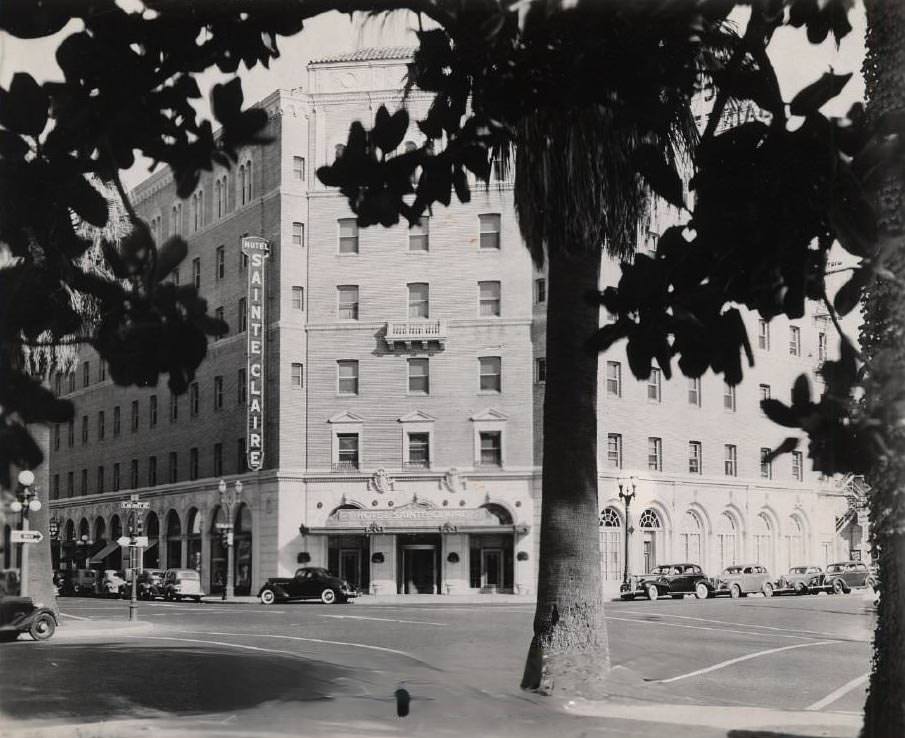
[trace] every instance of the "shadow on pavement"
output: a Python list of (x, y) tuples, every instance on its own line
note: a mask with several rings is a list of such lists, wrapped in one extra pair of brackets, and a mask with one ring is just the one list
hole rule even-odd
[(284, 702), (328, 700), (346, 693), (353, 671), (336, 665), (302, 658), (277, 658), (271, 653), (244, 652), (239, 656), (196, 647), (137, 647), (120, 644), (61, 644), (53, 649), (19, 649), (12, 645), (3, 648), (4, 667), (0, 673), (0, 712), (13, 719), (57, 718), (102, 719), (173, 716), (248, 709), (272, 701)]
[[(814, 733), (806, 733), (808, 734), (758, 730), (731, 730), (726, 734), (726, 738), (813, 738)], [(819, 734), (826, 737), (830, 734), (824, 731)]]

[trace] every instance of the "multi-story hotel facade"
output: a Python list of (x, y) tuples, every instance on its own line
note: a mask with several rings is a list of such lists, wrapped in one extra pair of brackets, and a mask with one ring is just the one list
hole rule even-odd
[[(86, 349), (74, 374), (55, 378), (58, 391), (75, 402), (75, 420), (51, 429), (50, 504), (60, 529), (55, 555), (61, 566), (118, 568), (122, 562), (118, 539), (127, 524), (119, 504), (134, 493), (152, 506), (141, 518), (149, 543), (144, 566), (198, 568), (207, 591), (222, 589), (227, 557), (220, 532), (226, 520), (219, 487), (242, 485), (240, 502), (229, 509), (234, 529), (236, 592), (254, 594), (268, 576), (289, 575), (300, 565), (325, 566), (371, 593), (534, 592), (538, 550), (546, 285), (519, 237), (508, 181), (474, 186), (471, 202), (434, 210), (418, 227), (358, 229), (342, 195), (316, 181), (316, 168), (332, 161), (354, 119), (371, 120), (380, 105), (399, 106), (408, 48), (366, 50), (310, 64), (306, 89), (274, 92), (258, 105), (268, 112), (270, 144), (245, 149), (235, 167), (205, 173), (194, 196), (180, 202), (170, 171), (159, 171), (133, 190), (133, 203), (158, 237), (181, 233), (189, 242), (189, 255), (172, 279), (193, 282), (231, 330), (212, 344), (188, 394), (173, 398), (165, 387), (114, 387), (97, 355)], [(801, 452), (764, 463), (762, 453), (785, 435), (760, 413), (759, 398), (786, 394), (798, 373), (813, 373), (832, 345), (826, 319), (816, 314), (797, 321), (747, 319), (758, 363), (733, 390), (716, 377), (634, 380), (620, 344), (600, 356), (599, 409), (601, 567), (608, 582), (622, 579), (626, 518), (618, 487), (636, 492), (631, 505), (629, 563), (633, 571), (671, 560), (696, 561), (712, 572), (733, 561), (758, 561), (777, 571), (798, 563), (823, 563), (850, 554), (835, 529), (847, 506), (842, 487), (811, 472)], [(244, 236), (263, 237), (271, 246), (264, 268), (263, 316), (250, 311), (256, 297), (241, 244)], [(260, 336), (263, 366), (248, 373), (249, 330)], [(429, 101), (415, 91), (406, 102), (416, 118)], [(618, 265), (604, 260), (603, 283), (618, 280)], [(261, 427), (248, 427), (251, 403), (262, 407)], [(262, 452), (261, 469), (248, 469), (249, 450)]]

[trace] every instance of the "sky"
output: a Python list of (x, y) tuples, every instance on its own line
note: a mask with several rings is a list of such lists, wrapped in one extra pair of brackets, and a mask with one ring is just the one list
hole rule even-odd
[[(306, 86), (306, 65), (310, 60), (363, 47), (417, 45), (412, 31), (417, 23), (415, 16), (408, 12), (395, 13), (385, 20), (354, 18), (334, 12), (308, 22), (302, 32), (294, 37), (279, 39), (281, 57), (273, 62), (269, 70), (260, 67), (250, 70), (240, 67), (246, 104), (261, 100), (276, 88), (289, 89)], [(803, 29), (781, 28), (774, 35), (769, 51), (778, 75), (783, 97), (788, 102), (801, 89), (831, 68), (838, 74), (852, 72), (854, 76), (838, 98), (826, 106), (825, 112), (832, 115), (843, 115), (853, 103), (862, 99), (864, 89), (861, 71), (864, 49), (865, 18), (863, 8), (859, 2), (849, 16), (854, 29), (838, 48), (831, 38), (816, 46), (808, 43)], [(6, 86), (16, 71), (27, 71), (40, 82), (63, 78), (54, 58), (54, 51), (61, 40), (79, 28), (78, 22), (72, 22), (57, 35), (43, 39), (23, 41), (0, 34), (0, 85)], [(211, 71), (198, 80), (203, 96), (197, 107), (202, 115), (209, 116), (208, 93), (214, 84), (228, 80), (231, 76)], [(128, 187), (134, 186), (148, 175), (148, 161), (140, 161), (123, 177)], [(124, 7), (135, 8), (139, 4), (134, 0), (119, 0)]]

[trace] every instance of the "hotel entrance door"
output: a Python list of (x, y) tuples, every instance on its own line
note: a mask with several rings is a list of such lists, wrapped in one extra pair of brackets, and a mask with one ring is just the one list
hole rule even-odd
[(403, 563), (403, 594), (437, 594), (437, 559), (438, 547), (428, 544), (402, 545)]
[(481, 550), (482, 562), (482, 589), (489, 589), (495, 591), (503, 588), (503, 553), (502, 549), (492, 548), (485, 548)]

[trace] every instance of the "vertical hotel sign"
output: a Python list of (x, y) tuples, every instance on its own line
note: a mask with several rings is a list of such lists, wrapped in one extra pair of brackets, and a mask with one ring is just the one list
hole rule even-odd
[(270, 248), (268, 241), (260, 237), (243, 237), (241, 243), (241, 252), (248, 257), (247, 330), (247, 380), (248, 384), (247, 401), (247, 467), (253, 471), (261, 470), (263, 464), (264, 444), (264, 405), (263, 385), (265, 374), (264, 370), (265, 314), (265, 267)]

